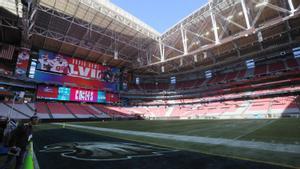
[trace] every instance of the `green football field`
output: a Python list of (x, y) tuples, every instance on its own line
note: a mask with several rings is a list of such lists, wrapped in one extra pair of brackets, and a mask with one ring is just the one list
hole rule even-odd
[[(274, 119), (272, 120), (186, 120), (164, 121), (106, 121), (78, 123), (70, 123), (72, 124), (105, 128), (149, 132), (190, 136), (196, 136), (212, 138), (226, 138), (232, 140), (244, 140), (254, 142), (259, 142), (289, 145), (295, 145), (300, 146), (300, 119)], [(233, 147), (221, 145), (201, 144), (164, 139), (154, 138), (109, 132), (96, 132), (98, 134), (118, 138), (152, 144), (190, 151), (229, 157), (254, 161), (298, 168), (300, 167), (300, 153), (295, 153), (277, 152), (255, 149), (239, 147)], [(93, 131), (79, 129), (75, 129), (82, 131), (96, 133)]]
[(237, 139), (241, 140), (260, 141), (276, 143), (295, 144), (300, 144), (300, 119), (277, 119), (273, 120), (189, 120), (167, 121), (116, 121), (96, 122), (74, 123), (79, 125), (93, 126), (107, 128), (111, 128), (127, 130), (140, 131), (151, 132), (166, 133), (183, 135), (208, 137), (219, 138)]
[[(41, 152), (45, 145), (69, 142), (88, 142), (92, 141), (103, 142), (130, 142), (168, 148), (179, 152), (161, 157), (171, 161), (163, 163), (170, 168), (181, 168), (175, 166), (185, 162), (187, 166), (191, 162), (205, 165), (211, 165), (211, 163), (219, 163), (209, 167), (205, 167), (210, 169), (219, 166), (219, 168), (231, 168), (236, 165), (243, 168), (258, 168), (262, 169), (285, 168), (300, 168), (300, 152), (295, 152), (276, 151), (277, 147), (284, 146), (294, 146), (298, 150), (300, 147), (300, 119), (275, 119), (273, 120), (185, 120), (163, 121), (108, 121), (86, 122), (61, 123), (57, 124), (41, 124), (35, 127), (34, 134), (34, 143), (35, 151), (41, 169), (61, 169), (63, 164), (74, 164), (73, 169), (81, 168), (89, 164), (91, 168), (105, 168), (114, 169), (124, 165), (143, 165), (147, 164), (147, 168), (157, 169), (162, 167), (152, 164), (152, 159), (135, 159), (132, 161), (116, 161), (109, 163), (100, 162), (96, 163), (91, 162), (87, 163), (60, 157), (56, 154), (49, 154)], [(153, 134), (178, 136), (184, 138), (193, 137), (201, 139), (208, 138), (215, 140), (225, 139), (229, 142), (244, 141), (247, 143), (261, 143), (274, 146), (274, 152), (272, 146), (269, 150), (257, 148), (246, 148), (248, 145), (229, 146), (225, 144), (200, 143), (178, 140), (171, 138), (148, 137), (147, 133)], [(130, 134), (130, 132), (137, 133), (141, 133), (138, 135)], [(0, 157), (0, 164), (5, 159)], [(50, 164), (49, 161), (57, 161)]]

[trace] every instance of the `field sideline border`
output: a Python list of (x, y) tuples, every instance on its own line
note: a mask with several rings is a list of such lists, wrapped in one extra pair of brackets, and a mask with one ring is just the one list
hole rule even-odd
[[(178, 150), (190, 151), (193, 152), (202, 153), (207, 155), (216, 156), (227, 158), (236, 159), (241, 160), (254, 162), (261, 163), (278, 166), (291, 168), (292, 169), (300, 169), (300, 167), (284, 164), (273, 162), (257, 160), (244, 157), (235, 156), (231, 155), (224, 155), (217, 153), (211, 153), (206, 151), (190, 149), (186, 148), (182, 148), (174, 147), (166, 145), (150, 142), (138, 140), (127, 138), (123, 138), (120, 136), (112, 136), (104, 133), (114, 133), (112, 132), (91, 132), (94, 130), (86, 129), (80, 129), (75, 127), (65, 126), (65, 129), (69, 129), (77, 131), (86, 132), (93, 134), (104, 136), (107, 136), (120, 139), (131, 141), (138, 142), (155, 145), (157, 146), (161, 146), (170, 148), (174, 148)], [(51, 125), (56, 125), (62, 126), (62, 124), (58, 123), (54, 124)], [(142, 136), (137, 136), (140, 137), (144, 137)], [(122, 134), (125, 135), (127, 134)], [(121, 133), (120, 135), (122, 135)], [(180, 142), (179, 140), (178, 142)]]
[(34, 166), (34, 169), (40, 169), (39, 163), (37, 159), (36, 154), (34, 151), (35, 150), (31, 151), (34, 152), (32, 154), (33, 158), (34, 159), (32, 159), (34, 163), (33, 162)]

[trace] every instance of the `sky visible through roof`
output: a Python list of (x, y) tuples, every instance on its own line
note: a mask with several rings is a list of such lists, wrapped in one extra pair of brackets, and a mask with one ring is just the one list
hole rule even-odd
[(125, 10), (138, 18), (158, 31), (158, 32), (163, 33), (182, 19), (190, 14), (194, 11), (202, 6), (208, 2), (208, 0), (111, 0), (111, 2)]

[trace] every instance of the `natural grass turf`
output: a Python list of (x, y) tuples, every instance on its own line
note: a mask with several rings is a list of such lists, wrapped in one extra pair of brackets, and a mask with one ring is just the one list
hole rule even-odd
[(260, 129), (241, 138), (241, 139), (246, 140), (250, 140), (254, 139), (260, 141), (283, 143), (298, 144), (300, 145), (300, 119), (280, 119), (271, 124), (264, 127)]
[[(165, 133), (196, 136), (203, 136), (217, 138), (223, 138), (249, 140), (280, 143), (296, 144), (300, 142), (300, 119), (281, 119), (277, 120), (192, 120), (170, 121), (117, 121), (73, 123), (81, 125), (128, 130), (139, 131)], [(200, 144), (178, 141), (158, 139), (140, 136), (135, 136), (123, 134), (119, 134), (110, 132), (98, 132), (80, 129), (72, 129), (90, 133), (123, 139), (152, 144), (185, 150), (223, 156), (262, 162), (286, 166), (296, 167), (300, 168), (300, 154), (271, 152), (271, 151), (223, 146), (218, 145)], [(45, 131), (57, 128), (60, 126), (46, 125), (41, 125), (36, 128), (36, 130), (45, 130)]]
[(173, 148), (176, 149), (202, 153), (232, 158), (266, 163), (276, 165), (294, 168), (300, 168), (300, 163), (299, 154), (285, 153), (275, 153), (270, 151), (242, 148), (231, 147), (218, 145), (200, 144), (187, 142), (177, 141), (162, 139), (152, 138), (140, 136), (135, 136), (123, 134), (114, 133), (110, 132), (97, 132), (89, 130), (83, 129), (73, 128), (67, 127), (67, 128), (83, 132), (86, 132), (103, 136), (112, 137), (127, 140), (156, 145)]
[(300, 119), (280, 119), (276, 120), (188, 120), (166, 121), (113, 121), (97, 122), (75, 123), (81, 125), (98, 127), (119, 129), (137, 131), (153, 132), (162, 133), (196, 136), (208, 137), (217, 138), (223, 138), (256, 141), (260, 141), (276, 143), (295, 144), (300, 144)]

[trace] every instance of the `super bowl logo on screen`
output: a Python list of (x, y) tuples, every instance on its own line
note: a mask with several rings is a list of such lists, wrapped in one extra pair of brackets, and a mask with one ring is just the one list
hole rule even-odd
[(87, 79), (97, 79), (102, 81), (113, 82), (117, 82), (120, 73), (119, 69), (115, 68), (111, 68), (106, 66), (102, 66), (102, 65), (89, 62), (78, 59), (67, 57), (60, 54), (58, 54), (51, 52), (43, 50), (39, 50), (39, 56), (37, 68), (38, 69), (52, 72), (65, 74), (69, 76), (79, 77)]

